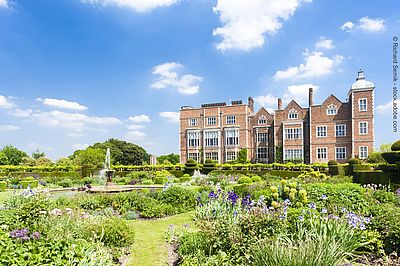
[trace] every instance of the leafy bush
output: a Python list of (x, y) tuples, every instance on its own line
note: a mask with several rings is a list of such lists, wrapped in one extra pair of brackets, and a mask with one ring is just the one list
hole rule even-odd
[(194, 171), (197, 170), (197, 165), (198, 165), (196, 161), (192, 159), (189, 159), (185, 164), (184, 169), (184, 173), (191, 175), (193, 175)]
[(357, 165), (362, 163), (360, 159), (356, 158), (353, 158), (349, 160), (348, 163), (350, 165)]
[(163, 203), (171, 205), (178, 213), (195, 209), (196, 203), (196, 198), (198, 194), (195, 190), (189, 187), (176, 186), (172, 186), (157, 195), (157, 199)]
[(192, 180), (191, 176), (187, 174), (184, 174), (180, 179), (180, 181), (181, 183), (188, 182)]
[(73, 181), (71, 179), (67, 178), (62, 180), (61, 180), (56, 184), (58, 185), (65, 188), (68, 187), (72, 187), (73, 185)]
[(164, 176), (158, 176), (154, 179), (154, 183), (157, 184), (164, 184), (168, 182), (168, 178)]
[(399, 140), (395, 142), (394, 142), (391, 147), (391, 151), (400, 151), (400, 140)]
[(333, 160), (329, 160), (328, 162), (328, 166), (337, 165), (338, 164), (337, 161)]
[(20, 185), (21, 185), (23, 189), (25, 189), (29, 187), (32, 189), (33, 188), (37, 188), (38, 186), (38, 181), (33, 177), (26, 177), (24, 180), (20, 181)]
[(400, 161), (400, 151), (392, 151), (390, 152), (384, 152), (382, 153), (382, 157), (390, 164), (395, 164), (395, 163)]
[(214, 160), (207, 159), (207, 161), (206, 159), (202, 168), (202, 172), (203, 174), (207, 174), (216, 169), (216, 162), (212, 161)]
[(243, 176), (238, 179), (238, 184), (248, 184), (253, 182), (251, 178), (247, 176)]
[(263, 179), (259, 176), (256, 175), (251, 177), (252, 182), (261, 182), (262, 180)]
[(0, 191), (5, 191), (7, 187), (7, 182), (5, 181), (0, 181)]
[(141, 183), (143, 185), (152, 185), (155, 183), (150, 179), (143, 179)]

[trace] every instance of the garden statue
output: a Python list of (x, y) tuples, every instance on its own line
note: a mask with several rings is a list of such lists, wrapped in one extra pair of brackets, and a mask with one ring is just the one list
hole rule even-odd
[(106, 186), (110, 186), (115, 184), (114, 183), (113, 184), (112, 179), (114, 172), (115, 171), (111, 169), (110, 158), (110, 148), (107, 148), (105, 162), (105, 169), (104, 169), (106, 180)]

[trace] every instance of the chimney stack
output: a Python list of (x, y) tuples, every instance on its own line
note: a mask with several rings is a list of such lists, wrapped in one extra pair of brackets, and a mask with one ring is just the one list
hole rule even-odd
[(254, 112), (254, 101), (252, 97), (248, 97), (248, 105), (252, 112)]
[(282, 110), (282, 99), (280, 98), (278, 98), (278, 110)]
[(313, 104), (313, 88), (309, 88), (309, 106), (312, 106)]

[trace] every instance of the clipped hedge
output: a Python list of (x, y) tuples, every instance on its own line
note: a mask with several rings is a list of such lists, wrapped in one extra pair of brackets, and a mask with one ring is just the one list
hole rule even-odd
[(0, 191), (5, 191), (7, 187), (7, 182), (3, 181), (0, 181)]
[(382, 157), (390, 164), (395, 164), (395, 163), (400, 161), (400, 151), (393, 151), (391, 152), (384, 152), (382, 153)]
[(356, 183), (363, 184), (376, 184), (389, 185), (391, 182), (391, 174), (389, 173), (385, 173), (381, 171), (359, 171), (354, 173), (354, 177), (353, 181)]

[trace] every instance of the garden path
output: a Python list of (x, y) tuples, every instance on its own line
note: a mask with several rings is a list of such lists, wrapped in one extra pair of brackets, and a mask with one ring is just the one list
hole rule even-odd
[(150, 266), (167, 265), (168, 257), (168, 246), (164, 238), (164, 233), (168, 230), (170, 225), (180, 226), (187, 224), (193, 227), (193, 211), (188, 213), (180, 214), (164, 218), (152, 220), (139, 220), (133, 221), (135, 232), (135, 242), (132, 248), (132, 252), (127, 266)]

